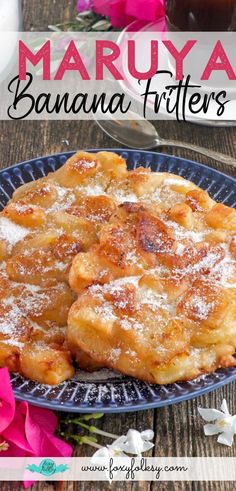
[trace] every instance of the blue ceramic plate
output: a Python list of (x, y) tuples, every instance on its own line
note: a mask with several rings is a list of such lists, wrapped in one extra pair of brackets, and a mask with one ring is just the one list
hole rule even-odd
[[(105, 370), (92, 374), (87, 374), (78, 370), (74, 378), (55, 387), (45, 386), (28, 380), (18, 375), (12, 375), (12, 383), (16, 399), (25, 400), (38, 406), (72, 412), (121, 412), (139, 410), (164, 406), (190, 399), (216, 389), (236, 379), (236, 367), (227, 369), (222, 369), (189, 382), (177, 383), (166, 386), (152, 385)], [(235, 208), (236, 204), (236, 189), (235, 180), (215, 170), (188, 160), (152, 152), (114, 149), (127, 160), (130, 170), (140, 165), (150, 167), (154, 171), (166, 171), (175, 173), (193, 181), (202, 188), (208, 191), (213, 198)], [(0, 171), (0, 208), (5, 205), (15, 189), (22, 184), (39, 178), (60, 167), (73, 152), (65, 152), (65, 153), (28, 161)]]

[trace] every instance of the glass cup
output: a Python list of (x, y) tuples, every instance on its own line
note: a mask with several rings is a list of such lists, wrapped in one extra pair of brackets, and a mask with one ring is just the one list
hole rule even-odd
[[(197, 39), (197, 43), (190, 55), (186, 57), (184, 64), (184, 77), (186, 80), (187, 75), (191, 75), (191, 84), (198, 85), (199, 87), (198, 91), (203, 94), (218, 92), (223, 89), (230, 93), (232, 98), (236, 99), (235, 81), (228, 80), (226, 73), (223, 71), (213, 71), (208, 80), (202, 80), (201, 75), (210, 57), (213, 48), (219, 37), (218, 33), (221, 32), (227, 33), (222, 37), (224, 40), (223, 45), (230, 59), (234, 61), (235, 43), (235, 36), (233, 33), (236, 29), (236, 0), (166, 0), (166, 14), (167, 28), (169, 32), (168, 36), (176, 47), (180, 48), (186, 40), (185, 32), (198, 32)], [(168, 66), (171, 72), (175, 74), (175, 64), (172, 56), (168, 56)], [(213, 125), (222, 124), (221, 120), (210, 123)], [(223, 125), (231, 125), (231, 121), (226, 121)], [(195, 89), (190, 90), (189, 94), (195, 93)], [(210, 35), (206, 34), (210, 31)]]
[(228, 31), (236, 31), (236, 0), (166, 0), (166, 11), (168, 30), (171, 31)]
[(0, 81), (4, 79), (7, 75), (9, 73), (10, 69), (14, 62), (17, 53), (16, 47), (19, 36), (19, 32), (22, 28), (22, 21), (21, 0), (0, 0)]

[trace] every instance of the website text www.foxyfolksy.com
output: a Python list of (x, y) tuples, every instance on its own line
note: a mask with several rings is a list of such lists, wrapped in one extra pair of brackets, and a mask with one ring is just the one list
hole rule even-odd
[(50, 482), (56, 480), (64, 481), (179, 481), (236, 481), (235, 458), (199, 457), (194, 458), (186, 457), (151, 457), (143, 458), (114, 457), (104, 458), (99, 456), (90, 458), (86, 457), (58, 458), (8, 458), (0, 459), (0, 465), (1, 481), (14, 481), (18, 480), (31, 481), (44, 481), (50, 478)]

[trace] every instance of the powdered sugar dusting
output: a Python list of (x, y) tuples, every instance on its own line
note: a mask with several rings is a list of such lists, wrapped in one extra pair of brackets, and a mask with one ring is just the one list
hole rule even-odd
[(95, 307), (95, 309), (94, 310), (97, 315), (102, 317), (105, 321), (109, 321), (114, 322), (117, 318), (118, 317), (114, 314), (113, 307), (111, 304), (105, 303), (100, 306)]
[(138, 291), (138, 295), (140, 304), (147, 304), (151, 309), (155, 311), (159, 309), (161, 307), (167, 309), (171, 306), (168, 303), (168, 299), (167, 294), (163, 293), (161, 294), (150, 288), (147, 288), (143, 287)]
[(121, 204), (125, 202), (131, 202), (135, 203), (139, 201), (137, 196), (134, 192), (122, 189), (114, 189), (112, 195), (119, 204)]
[(24, 227), (17, 224), (5, 217), (0, 217), (0, 239), (6, 240), (9, 246), (12, 247), (19, 241), (23, 239), (27, 234), (29, 234), (30, 230)]
[(165, 221), (166, 225), (173, 231), (175, 239), (178, 241), (180, 241), (184, 239), (190, 239), (195, 243), (203, 241), (210, 230), (206, 229), (202, 231), (196, 231), (187, 229), (183, 227), (177, 223), (172, 221)]
[(6, 314), (1, 316), (0, 323), (0, 332), (2, 335), (9, 336), (13, 336), (16, 334), (18, 325), (19, 324), (19, 320), (22, 315), (20, 310), (18, 306), (14, 305), (14, 298), (10, 297), (9, 296), (6, 303), (5, 301), (5, 306), (7, 306), (11, 305), (10, 309), (7, 310)]
[(98, 196), (105, 195), (107, 194), (104, 189), (104, 188), (101, 184), (97, 184), (95, 183), (91, 185), (81, 186), (77, 186), (76, 190), (87, 196)]
[(192, 183), (185, 180), (180, 179), (172, 177), (169, 177), (165, 178), (162, 184), (166, 186), (170, 186), (172, 185), (184, 187), (187, 187), (191, 188), (192, 187)]
[(64, 210), (70, 207), (75, 200), (75, 195), (72, 189), (59, 186), (55, 186), (55, 187), (57, 194), (57, 198), (56, 200), (51, 207), (47, 209), (47, 212), (51, 212), (50, 213)]
[(120, 357), (121, 353), (121, 349), (119, 348), (115, 348), (111, 349), (111, 350), (109, 354), (109, 360), (113, 361), (117, 362)]
[(207, 300), (197, 295), (193, 295), (190, 300), (188, 305), (186, 306), (193, 310), (195, 315), (196, 315), (199, 320), (203, 320), (207, 319), (211, 311), (213, 311), (215, 304), (214, 302), (207, 302)]

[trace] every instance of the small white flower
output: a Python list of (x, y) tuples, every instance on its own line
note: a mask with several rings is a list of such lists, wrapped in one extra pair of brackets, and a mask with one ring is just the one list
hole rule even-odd
[(127, 434), (123, 442), (120, 442), (120, 447), (124, 452), (129, 454), (141, 456), (143, 452), (145, 452), (153, 448), (154, 444), (149, 441), (153, 439), (154, 435), (154, 434), (152, 430), (148, 430), (141, 432), (138, 431), (133, 429), (130, 429)]
[(97, 450), (92, 457), (91, 462), (96, 465), (100, 465), (104, 464), (104, 459), (107, 467), (105, 474), (111, 484), (108, 470), (109, 466), (108, 463), (110, 458), (119, 457), (127, 457), (127, 454), (132, 454), (137, 456), (141, 456), (143, 452), (145, 452), (152, 448), (155, 445), (149, 441), (154, 438), (154, 432), (151, 430), (147, 430), (140, 432), (130, 429), (127, 434), (128, 435), (123, 435), (117, 438), (111, 445), (107, 445), (106, 447), (102, 447)]
[(236, 415), (233, 416), (229, 413), (226, 400), (224, 399), (221, 406), (221, 411), (214, 409), (208, 409), (198, 408), (198, 410), (203, 419), (207, 422), (214, 421), (214, 423), (205, 425), (204, 430), (205, 435), (212, 435), (219, 434), (217, 441), (225, 445), (232, 446), (233, 440), (236, 433)]
[(99, 459), (103, 458), (104, 459), (109, 459), (113, 457), (120, 457), (125, 456), (125, 455), (121, 449), (121, 445), (123, 442), (125, 438), (125, 436), (121, 436), (110, 445), (105, 446), (107, 447), (102, 447), (97, 450), (92, 457), (92, 462), (96, 464), (97, 463), (99, 463)]
[[(102, 447), (97, 450), (92, 457), (91, 462), (96, 465), (106, 465), (107, 469), (105, 470), (105, 474), (110, 483), (112, 482), (110, 479), (109, 473), (108, 468), (109, 470), (109, 461), (111, 458), (118, 457), (126, 457), (126, 456), (120, 449), (120, 445), (123, 441), (125, 437), (121, 436), (110, 445), (105, 446), (107, 447)], [(118, 471), (116, 472), (112, 474), (116, 475)]]
[(125, 454), (130, 454), (140, 456), (145, 452), (153, 448), (154, 444), (149, 441), (153, 439), (154, 435), (153, 430), (147, 430), (140, 432), (136, 430), (130, 429), (126, 435), (122, 435), (111, 444), (101, 448), (96, 451), (92, 458), (92, 462), (96, 463), (97, 458), (106, 458), (128, 456)]

